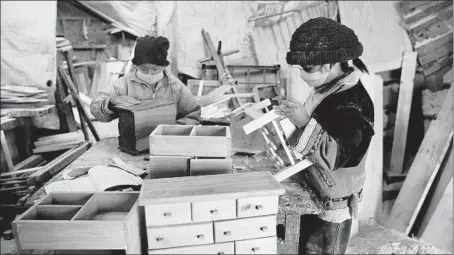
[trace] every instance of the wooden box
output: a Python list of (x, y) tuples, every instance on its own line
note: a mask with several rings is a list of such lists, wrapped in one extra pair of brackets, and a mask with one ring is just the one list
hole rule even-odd
[(175, 124), (177, 112), (176, 105), (174, 102), (164, 100), (157, 99), (146, 101), (136, 105), (122, 106), (118, 107), (119, 111), (119, 121), (118, 125), (119, 135), (119, 148), (123, 151), (133, 154), (137, 154), (148, 149), (149, 142), (148, 141), (148, 137), (153, 130), (160, 124)]
[(278, 201), (279, 195), (284, 194), (285, 190), (275, 179), (270, 172), (252, 172), (248, 173), (211, 175), (144, 180), (139, 199), (139, 205), (144, 207), (146, 231), (146, 248), (149, 254), (249, 254), (255, 253), (270, 254), (276, 254), (277, 245), (276, 234), (276, 217), (278, 210)]
[(52, 193), (43, 198), (12, 222), (13, 231), (18, 249), (51, 250), (125, 250), (129, 254), (141, 254), (141, 240), (138, 203), (139, 192), (100, 192), (98, 193)]
[(231, 139), (230, 128), (223, 126), (192, 126), (188, 125), (184, 126), (172, 125), (160, 125), (149, 135), (149, 141), (150, 155), (155, 156), (178, 156), (201, 157), (209, 157), (226, 158), (231, 156)]

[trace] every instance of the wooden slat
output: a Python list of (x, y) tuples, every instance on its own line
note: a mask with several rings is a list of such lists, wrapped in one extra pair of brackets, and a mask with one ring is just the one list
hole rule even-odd
[(8, 166), (9, 171), (13, 171), (14, 170), (14, 166), (9, 148), (4, 132), (4, 130), (0, 130), (0, 139), (2, 151), (3, 153)]
[(399, 4), (399, 8), (402, 15), (406, 15), (411, 12), (415, 10), (415, 8), (417, 8), (428, 4), (432, 2), (433, 1), (400, 1)]
[(410, 53), (405, 53), (403, 63), (399, 93), (396, 117), (396, 122), (394, 130), (394, 134), (392, 150), (390, 171), (394, 173), (401, 173), (402, 171), (406, 146), (408, 125), (410, 116), (413, 93), (415, 72), (416, 72), (416, 64), (417, 52), (412, 52)]
[(92, 142), (86, 142), (76, 148), (74, 148), (64, 153), (49, 163), (41, 169), (37, 171), (30, 176), (29, 182), (34, 183), (38, 183), (43, 181), (47, 174), (53, 175), (61, 170), (72, 162), (84, 153), (88, 149)]
[(453, 91), (453, 86), (451, 85), (445, 100), (439, 113), (436, 120), (432, 121), (419, 149), (394, 205), (386, 225), (389, 227), (408, 234), (412, 226), (416, 216), (426, 195), (427, 191), (435, 176), (448, 148), (447, 144), (452, 138), (452, 127), (453, 121), (452, 117), (453, 111), (453, 102), (454, 98)]
[(243, 127), (244, 130), (246, 134), (249, 134), (260, 128), (269, 123), (280, 118), (281, 118), (281, 116), (276, 114), (275, 110), (272, 110), (270, 111), (259, 118), (257, 119), (255, 119), (244, 126)]
[(313, 163), (308, 160), (303, 160), (293, 165), (288, 167), (280, 171), (274, 175), (275, 179), (279, 182), (281, 182), (286, 179), (299, 172), (313, 165)]
[(422, 19), (431, 14), (436, 13), (450, 6), (452, 6), (452, 1), (447, 0), (449, 1), (432, 1), (429, 4), (422, 6), (413, 12), (405, 16), (403, 20), (404, 20), (405, 24), (410, 24), (416, 22), (421, 19)]
[(14, 171), (26, 168), (30, 168), (35, 166), (44, 161), (43, 157), (40, 155), (33, 155), (31, 156), (19, 163), (14, 166)]
[(84, 142), (82, 141), (84, 140), (77, 140), (75, 141), (71, 141), (62, 143), (58, 143), (53, 145), (50, 145), (40, 146), (34, 149), (33, 148), (33, 153), (41, 153), (55, 151), (63, 150), (75, 147)]
[(0, 177), (3, 178), (18, 175), (27, 173), (31, 173), (39, 170), (43, 168), (40, 166), (41, 167), (37, 167), (25, 169), (15, 171), (4, 173), (1, 174)]
[(142, 206), (146, 205), (168, 203), (178, 203), (214, 200), (230, 199), (235, 198), (274, 195), (280, 195), (285, 192), (284, 188), (277, 182), (270, 172), (266, 171), (256, 172), (230, 174), (182, 177), (168, 178), (144, 180), (138, 204)]

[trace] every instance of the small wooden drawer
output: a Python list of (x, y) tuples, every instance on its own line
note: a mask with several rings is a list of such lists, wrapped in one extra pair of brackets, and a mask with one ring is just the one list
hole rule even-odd
[(112, 192), (84, 193), (51, 193), (17, 218), (12, 224), (16, 242), (18, 249), (55, 250), (125, 250), (131, 254), (141, 254), (141, 235), (139, 227), (139, 217), (138, 202), (139, 192)]
[(227, 242), (237, 240), (241, 240), (255, 238), (274, 236), (276, 235), (276, 215), (270, 215), (268, 216), (256, 217), (222, 221), (214, 222), (214, 228), (215, 242)]
[(235, 254), (235, 247), (234, 242), (230, 242), (226, 243), (221, 243), (204, 245), (190, 246), (175, 248), (163, 249), (153, 250), (149, 250), (148, 254)]
[(249, 217), (264, 215), (277, 214), (278, 210), (278, 196), (268, 196), (264, 197), (241, 198), (237, 200), (237, 214), (238, 218)]
[(232, 158), (222, 158), (218, 159), (208, 158), (210, 159), (204, 158), (196, 158), (190, 160), (190, 175), (193, 176), (199, 175), (222, 174), (229, 174), (233, 173)]
[(149, 249), (159, 249), (194, 245), (209, 244), (214, 242), (213, 235), (213, 223), (211, 222), (209, 223), (204, 223), (183, 225), (160, 227), (155, 227), (147, 228), (147, 232), (148, 246)]
[(173, 204), (160, 204), (149, 206), (145, 206), (145, 216), (146, 226), (156, 226), (171, 225), (187, 223), (191, 223), (191, 207), (190, 203), (177, 203)]
[(192, 220), (195, 222), (211, 221), (220, 220), (232, 219), (236, 218), (236, 200), (219, 200), (215, 201), (208, 201), (192, 202)]
[(277, 254), (277, 240), (275, 236), (274, 237), (270, 237), (255, 239), (246, 240), (238, 241), (235, 242), (235, 254)]

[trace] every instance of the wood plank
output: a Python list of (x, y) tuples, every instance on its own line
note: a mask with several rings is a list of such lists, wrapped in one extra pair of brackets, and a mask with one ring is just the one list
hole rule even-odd
[(30, 168), (35, 166), (44, 161), (44, 158), (40, 155), (33, 155), (24, 160), (14, 166), (14, 171), (26, 168)]
[(50, 145), (40, 146), (33, 149), (33, 153), (41, 153), (55, 151), (63, 150), (76, 147), (85, 141), (81, 140), (75, 140), (77, 141), (72, 141)]
[(397, 173), (401, 173), (402, 171), (404, 160), (407, 136), (408, 125), (411, 111), (414, 83), (413, 84), (416, 70), (416, 64), (417, 52), (411, 52), (409, 53), (405, 53), (403, 63), (400, 85), (396, 118), (396, 122), (394, 130), (394, 134), (390, 167), (390, 172)]
[(15, 128), (19, 123), (17, 119), (8, 117), (1, 117), (1, 122), (0, 120), (1, 126), (1, 130), (9, 130)]
[(82, 136), (83, 136), (82, 132), (78, 131), (74, 132), (72, 132), (60, 134), (48, 136), (40, 137), (37, 140), (37, 142), (51, 141), (53, 142), (63, 140), (63, 141), (68, 140)]
[(40, 183), (45, 179), (47, 174), (53, 175), (61, 170), (72, 162), (84, 153), (91, 146), (91, 142), (86, 142), (76, 148), (71, 149), (50, 162), (44, 167), (32, 174), (30, 176), (29, 182), (34, 183)]
[(0, 177), (3, 178), (18, 175), (22, 174), (35, 172), (41, 169), (43, 167), (39, 166), (41, 167), (36, 167), (32, 168), (19, 170), (6, 173), (1, 173)]
[[(422, 65), (426, 65), (430, 63), (430, 62), (444, 57), (448, 55), (453, 52), (452, 40), (451, 36), (451, 40), (444, 44), (434, 49), (429, 52), (424, 54), (420, 54), (418, 59)], [(451, 34), (452, 36), (452, 31)]]
[(40, 106), (35, 108), (5, 109), (0, 109), (1, 114), (3, 115), (7, 114), (11, 117), (24, 117), (41, 116), (45, 115), (54, 111), (56, 106), (52, 105), (43, 105), (45, 106)]
[(432, 2), (433, 1), (399, 1), (399, 8), (402, 15), (406, 15), (410, 13), (416, 9), (417, 8), (428, 4)]
[(219, 175), (194, 176), (145, 180), (142, 186), (142, 190), (139, 199), (139, 205), (146, 205), (168, 203), (177, 203), (229, 199), (234, 199), (244, 197), (248, 197), (274, 195), (281, 195), (286, 191), (267, 170), (260, 172), (255, 172)]
[[(436, 230), (434, 231), (433, 226), (438, 227), (442, 225), (435, 223), (432, 227), (433, 221), (437, 221), (437, 217), (435, 213), (441, 202), (443, 198), (449, 184), (452, 180), (453, 174), (453, 160), (454, 156), (452, 152), (452, 141), (450, 147), (447, 153), (445, 160), (440, 170), (443, 171), (439, 175), (438, 181), (434, 181), (432, 186), (437, 185), (430, 189), (434, 189), (432, 195), (426, 198), (426, 203), (429, 203), (427, 208), (424, 213), (422, 220), (417, 232), (416, 237), (421, 238), (424, 234), (427, 242), (427, 238), (432, 239), (427, 234), (431, 232), (437, 232)], [(452, 187), (449, 189), (452, 190)]]
[(408, 14), (404, 17), (403, 18), (404, 23), (406, 24), (410, 24), (416, 22), (421, 19), (433, 13), (436, 13), (450, 6), (452, 6), (452, 1), (430, 1), (432, 2), (428, 4), (420, 7), (416, 10), (413, 12)]
[(190, 166), (189, 170), (191, 176), (203, 175), (216, 174), (229, 174), (233, 172), (232, 163), (232, 158), (227, 158), (223, 159), (191, 159), (190, 162)]
[(10, 152), (4, 132), (4, 130), (0, 130), (0, 136), (1, 148), (8, 166), (9, 171), (14, 171), (14, 165), (12, 159), (11, 152)]
[(386, 225), (389, 228), (395, 229), (401, 232), (408, 234), (413, 224), (415, 218), (427, 193), (428, 188), (432, 182), (448, 148), (449, 142), (452, 137), (452, 127), (453, 101), (454, 97), (453, 92), (454, 86), (451, 87), (439, 113), (436, 120), (432, 121), (419, 149), (394, 205)]
[(144, 254), (142, 251), (142, 243), (145, 242), (144, 238), (145, 234), (142, 230), (141, 226), (143, 226), (142, 220), (137, 200), (136, 201), (132, 208), (126, 217), (125, 222), (125, 232), (126, 254)]
[(418, 41), (422, 41), (428, 38), (434, 37), (438, 34), (439, 35), (443, 34), (451, 30), (448, 26), (449, 22), (453, 15), (453, 10), (452, 6), (451, 6), (439, 12), (428, 16), (424, 19), (417, 22), (411, 25), (408, 29), (409, 33)]
[(293, 165), (281, 170), (277, 173), (274, 176), (277, 181), (280, 182), (303, 170), (304, 170), (314, 164), (308, 160), (303, 160)]

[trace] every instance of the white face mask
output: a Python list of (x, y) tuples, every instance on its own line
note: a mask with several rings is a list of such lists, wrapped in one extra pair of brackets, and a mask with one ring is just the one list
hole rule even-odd
[(324, 83), (328, 77), (330, 72), (326, 67), (327, 66), (323, 66), (319, 71), (312, 73), (308, 73), (301, 68), (300, 69), (300, 77), (311, 87), (317, 87), (324, 84)]
[(163, 72), (162, 71), (157, 74), (152, 75), (148, 74), (144, 74), (138, 70), (136, 72), (138, 78), (142, 80), (148, 84), (153, 85), (160, 81), (164, 76)]

